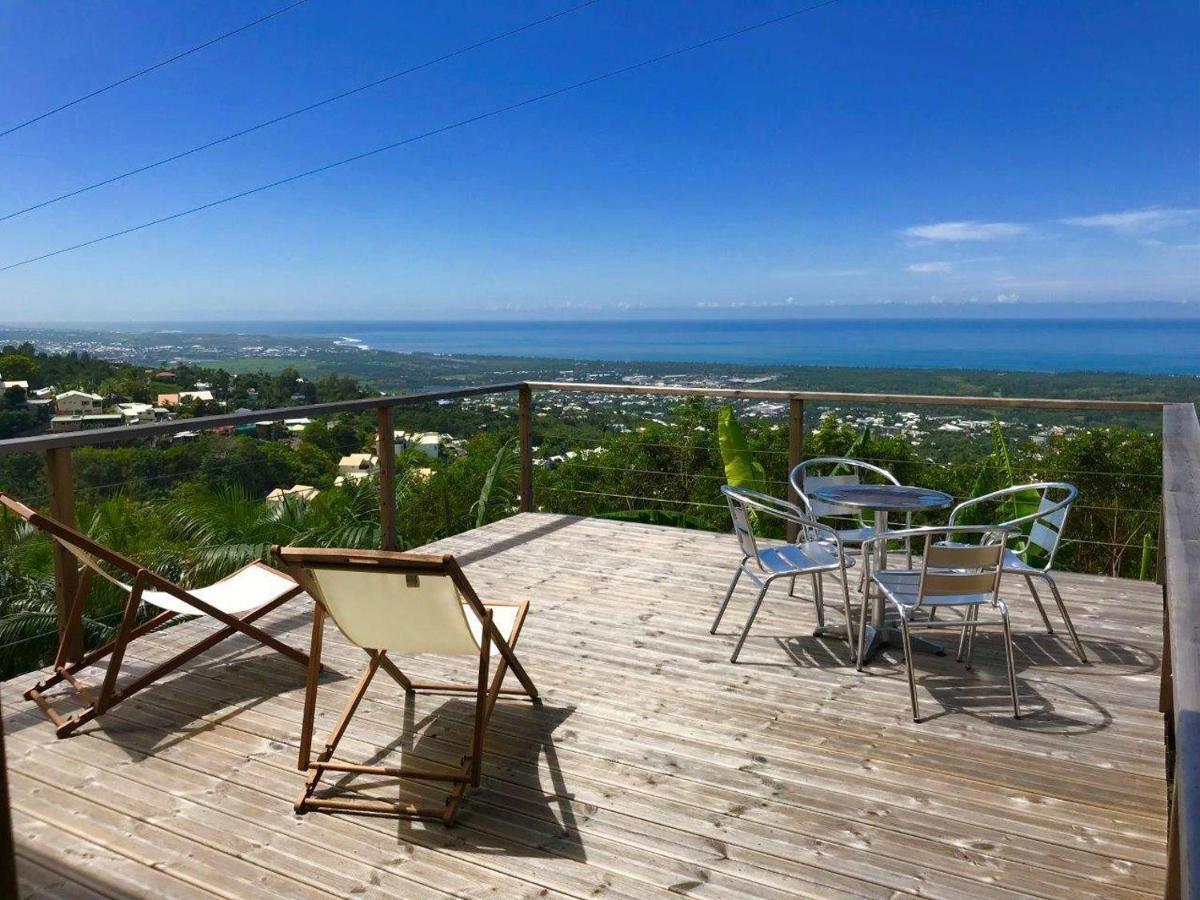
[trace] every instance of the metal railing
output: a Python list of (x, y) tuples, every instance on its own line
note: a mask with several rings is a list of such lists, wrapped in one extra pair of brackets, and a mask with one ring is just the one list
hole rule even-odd
[[(77, 447), (113, 444), (218, 427), (311, 416), (375, 411), (377, 417), (381, 544), (384, 550), (396, 547), (394, 409), (428, 402), (516, 392), (518, 399), (519, 511), (534, 510), (532, 403), (535, 392), (692, 397), (727, 400), (768, 400), (785, 404), (788, 412), (788, 469), (804, 459), (806, 401), (863, 405), (946, 406), (1006, 409), (1160, 413), (1164, 416), (1163, 537), (1157, 544), (1166, 605), (1162, 706), (1167, 718), (1167, 754), (1171, 785), (1168, 897), (1195, 896), (1200, 889), (1200, 467), (1200, 425), (1193, 405), (1150, 402), (935, 395), (878, 394), (556, 382), (513, 382), (415, 394), (378, 397), (177, 420), (83, 432), (43, 435), (0, 441), (0, 454), (40, 452), (45, 455), (49, 489), (47, 498), (50, 516), (73, 526), (75, 522), (71, 451)], [(68, 620), (67, 609), (76, 589), (75, 568), (69, 557), (56, 553), (55, 564), (60, 638)], [(82, 635), (69, 635), (72, 660), (82, 655)]]

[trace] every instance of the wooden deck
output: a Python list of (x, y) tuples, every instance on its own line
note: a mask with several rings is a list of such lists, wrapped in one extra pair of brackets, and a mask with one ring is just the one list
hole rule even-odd
[[(1012, 720), (998, 636), (981, 637), (973, 673), (947, 659), (919, 655), (924, 724), (911, 723), (902, 665), (894, 650), (858, 676), (841, 644), (812, 638), (813, 607), (778, 594), (767, 602), (737, 666), (727, 659), (752, 595), (741, 589), (720, 635), (707, 632), (737, 557), (731, 536), (544, 514), (523, 514), (433, 545), (457, 553), (484, 598), (532, 601), (518, 653), (543, 694), (544, 706), (501, 699), (490, 729), (483, 788), (469, 794), (456, 829), (361, 816), (292, 813), (300, 782), (295, 764), (304, 674), (295, 663), (235, 637), (65, 741), (20, 694), (32, 675), (2, 685), (19, 868), (29, 896), (423, 897), (874, 897), (1161, 897), (1165, 859), (1162, 719), (1157, 710), (1162, 594), (1154, 584), (1064, 575), (1060, 584), (1094, 663), (1079, 666), (1064, 639), (1039, 633), (1032, 601), (1015, 581), (1004, 592), (1018, 612), (1018, 674), (1025, 719)], [(457, 761), (469, 739), (471, 701), (423, 695), (411, 707), (391, 681), (377, 681), (342, 744), (347, 755)], [(329, 631), (318, 726), (326, 730), (365, 658)], [(209, 625), (198, 620), (144, 639), (129, 664), (143, 668)], [(306, 599), (275, 612), (267, 629), (299, 647), (307, 642), (309, 612)], [(364, 792), (429, 800), (436, 790), (376, 780)], [(451, 674), (446, 660), (415, 659), (403, 666), (425, 679)]]

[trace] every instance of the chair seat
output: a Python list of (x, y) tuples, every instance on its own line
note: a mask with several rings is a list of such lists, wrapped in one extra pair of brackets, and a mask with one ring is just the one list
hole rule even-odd
[[(253, 610), (265, 605), (296, 588), (296, 581), (259, 561), (237, 571), (210, 586), (188, 591), (200, 600), (230, 615), (235, 615)], [(142, 596), (143, 600), (159, 608), (183, 615), (201, 615), (202, 611), (171, 594), (160, 591), (145, 590)]]
[(860, 545), (865, 541), (875, 536), (875, 529), (869, 525), (856, 528), (840, 529), (836, 530), (838, 536), (843, 544), (854, 545)]
[[(865, 541), (876, 536), (876, 532), (873, 526), (863, 526), (858, 528), (842, 529), (837, 530), (837, 535), (844, 545), (859, 546)], [(889, 529), (890, 532), (898, 529)]]
[[(511, 644), (515, 637), (516, 624), (520, 606), (505, 604), (492, 604), (484, 602), (484, 607), (492, 612), (493, 623), (507, 642)], [(477, 645), (481, 645), (482, 624), (474, 612), (467, 608), (464, 603), (464, 612), (471, 634)]]
[(1003, 571), (1018, 574), (1042, 574), (1045, 570), (1041, 568), (1033, 566), (1026, 562), (1019, 554), (1012, 550), (1006, 548), (1004, 552), (1003, 561)]
[[(879, 588), (885, 597), (905, 611), (910, 611), (916, 606), (921, 575), (920, 571), (900, 569), (872, 573), (871, 579)], [(964, 606), (988, 604), (993, 597), (990, 593), (925, 596), (922, 607), (947, 606)]]
[[(836, 551), (831, 544), (819, 542), (805, 542), (800, 544), (791, 544), (759, 550), (759, 560), (764, 569), (771, 574), (812, 571), (818, 569), (837, 567), (839, 563)], [(847, 565), (851, 564), (851, 560), (847, 560)]]
[[(1024, 560), (1019, 553), (1006, 547), (1003, 554), (1003, 572), (1018, 574), (1042, 574), (1046, 570), (1031, 565)], [(943, 542), (945, 546), (955, 547), (968, 546), (964, 544), (952, 542)]]

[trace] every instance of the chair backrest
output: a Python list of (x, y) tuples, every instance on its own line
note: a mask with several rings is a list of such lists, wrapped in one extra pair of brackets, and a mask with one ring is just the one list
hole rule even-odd
[(1052, 563), (1060, 542), (1070, 508), (1079, 493), (1074, 486), (1068, 483), (1044, 483), (1039, 486), (1041, 490), (1041, 499), (1026, 540), (1026, 549), (1037, 547), (1043, 552), (1047, 569)]
[[(1062, 482), (1040, 482), (1013, 486), (965, 501), (952, 511), (949, 524), (954, 525), (962, 512), (978, 505), (998, 503), (1015, 496), (1037, 494), (1039, 504), (1034, 512), (1008, 519), (996, 524), (1011, 527), (1029, 528), (1024, 538), (1014, 539), (1014, 550), (1024, 555), (1028, 562), (1049, 570), (1061, 541), (1070, 508), (1078, 496), (1078, 490), (1073, 484)], [(1035, 561), (1030, 551), (1036, 548), (1039, 552)]]
[(996, 532), (995, 542), (978, 544), (959, 543), (954, 540), (955, 536), (978, 535), (982, 530), (978, 528), (950, 528), (945, 531), (926, 534), (916, 606), (920, 607), (927, 598), (969, 595), (989, 595), (992, 603), (996, 603), (1003, 567), (1003, 558), (1009, 531)]
[(741, 491), (737, 488), (726, 485), (721, 488), (729, 507), (735, 535), (744, 556), (755, 559), (758, 563), (758, 551), (757, 542), (752, 529), (750, 510), (745, 497)]
[(787, 501), (746, 488), (723, 485), (720, 490), (728, 502), (735, 533), (744, 556), (753, 559), (760, 569), (764, 568), (754, 530), (755, 513), (772, 518), (796, 527), (795, 540), (800, 543), (833, 539), (835, 544), (837, 540), (833, 530), (818, 523), (798, 507)]
[(318, 604), (319, 602), (348, 640), (365, 649), (455, 656), (479, 654), (480, 646), (466, 617), (473, 616), (482, 624), (487, 613), (453, 557), (379, 551), (278, 547), (273, 552)]
[[(801, 497), (812, 516), (819, 517), (852, 517), (861, 518), (862, 511), (851, 507), (823, 502), (812, 497), (811, 492), (820, 488), (837, 485), (857, 485), (862, 483), (865, 474), (870, 473), (891, 484), (900, 485), (897, 478), (885, 469), (867, 462), (850, 458), (830, 457), (818, 457), (801, 462), (791, 470), (789, 481), (796, 494)], [(811, 473), (811, 469), (829, 469), (831, 474), (821, 475)], [(842, 474), (834, 474), (843, 469), (850, 470)]]

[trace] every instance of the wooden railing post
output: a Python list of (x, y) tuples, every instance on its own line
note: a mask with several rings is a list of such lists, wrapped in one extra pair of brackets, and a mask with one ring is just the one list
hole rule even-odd
[[(804, 453), (805, 421), (805, 413), (804, 400), (793, 396), (789, 402), (788, 474), (789, 478), (788, 491), (788, 498), (791, 503), (799, 503), (799, 497), (790, 482), (790, 474), (793, 468), (802, 461)], [(793, 523), (789, 523), (787, 529), (787, 536), (789, 541), (794, 541), (798, 535), (798, 527)]]
[[(78, 567), (75, 558), (55, 541), (52, 545), (52, 554), (55, 576), (58, 632), (60, 642), (66, 637), (64, 659), (69, 662), (76, 662), (82, 658), (84, 650), (81, 622), (71, 624), (69, 613), (78, 588)], [(72, 451), (67, 447), (46, 450), (47, 476), (49, 491), (49, 516), (73, 529), (76, 525), (73, 490)]]
[(521, 512), (530, 512), (534, 510), (533, 497), (532, 423), (531, 419), (532, 391), (528, 384), (521, 384), (518, 390), (519, 450), (520, 482), (519, 493), (519, 508)]
[(381, 549), (387, 551), (395, 550), (397, 545), (395, 491), (395, 441), (393, 407), (385, 406), (377, 409), (378, 419), (377, 442), (378, 472), (380, 512)]

